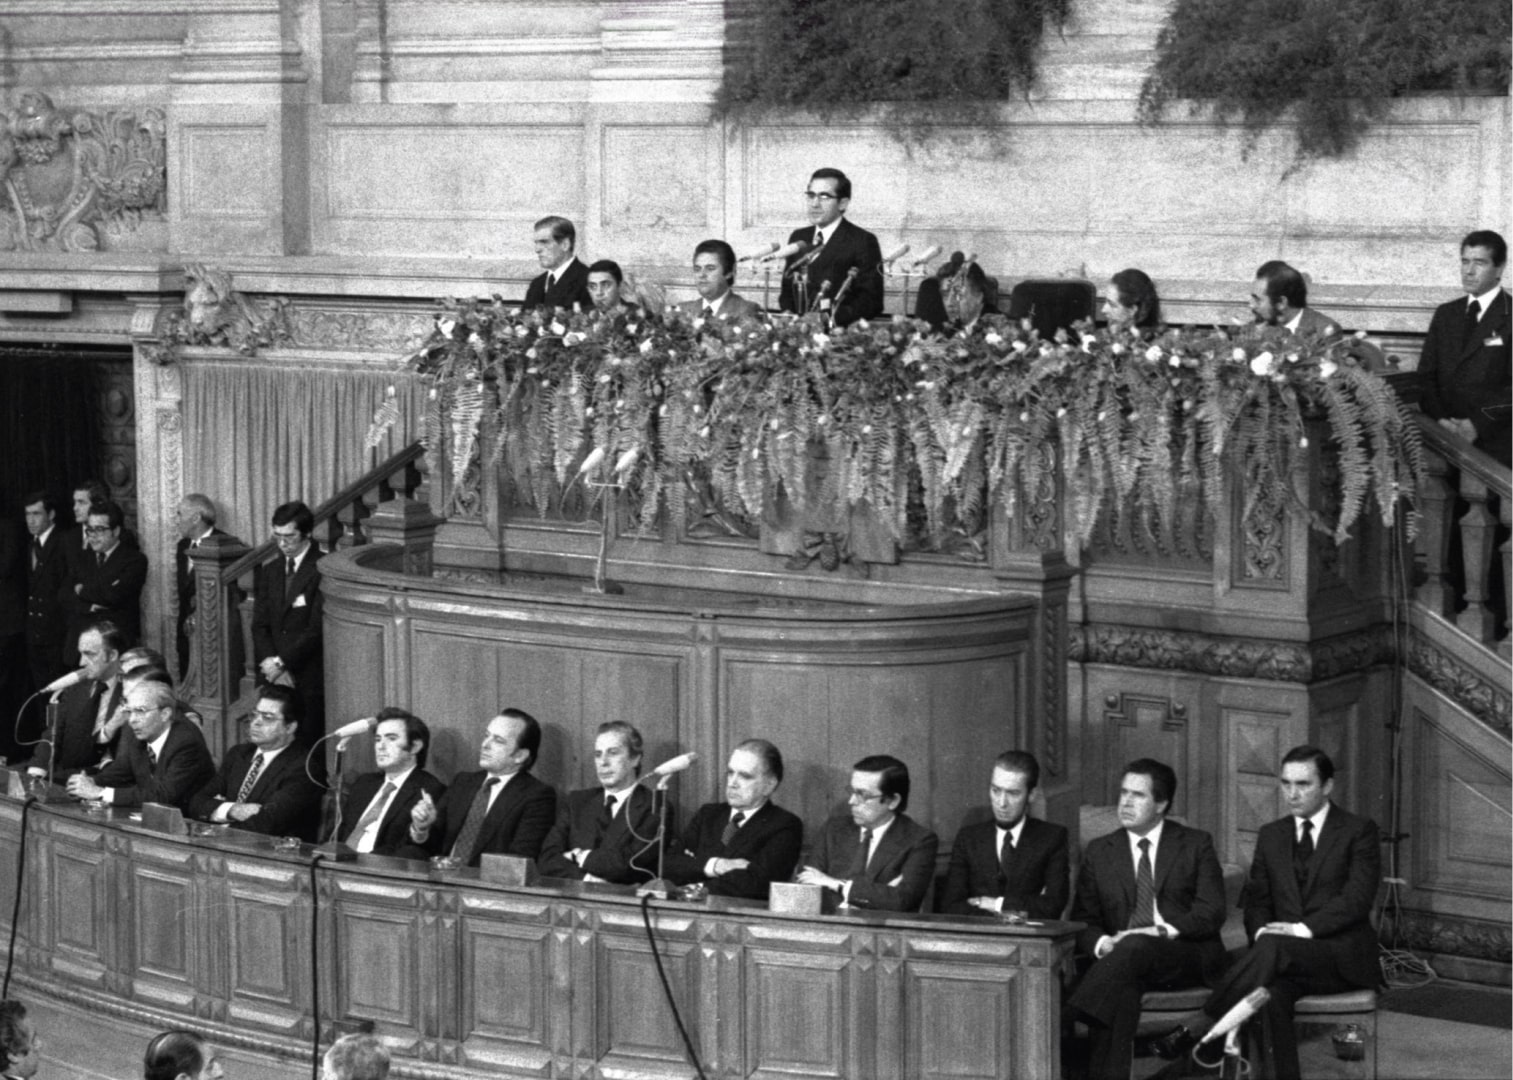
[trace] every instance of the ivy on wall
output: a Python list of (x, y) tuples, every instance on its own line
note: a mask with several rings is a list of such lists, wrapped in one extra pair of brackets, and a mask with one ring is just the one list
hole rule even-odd
[(1241, 124), (1249, 150), (1263, 131), (1289, 121), (1296, 123), (1295, 166), (1319, 157), (1338, 157), (1351, 151), (1371, 124), (1384, 117), (1394, 98), (1408, 92), (1441, 90), (1508, 92), (1513, 33), (1508, 0), (1175, 0), (1157, 42), (1155, 61), (1141, 91), (1140, 116), (1146, 122), (1160, 122), (1173, 102), (1186, 99), (1193, 111), (1209, 110), (1221, 122)]
[(812, 110), (822, 115), (881, 104), (898, 115), (914, 104), (953, 107), (970, 113), (1030, 90), (1037, 76), (1041, 42), (1047, 28), (1062, 29), (1069, 15), (1072, 0), (758, 0), (741, 26), (732, 28), (734, 41), (717, 104), (720, 115), (786, 109)]

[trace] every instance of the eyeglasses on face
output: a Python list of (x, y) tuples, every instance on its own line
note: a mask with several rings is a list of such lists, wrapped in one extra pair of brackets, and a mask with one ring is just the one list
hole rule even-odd
[(149, 706), (145, 707), (133, 706), (122, 706), (118, 711), (124, 717), (128, 719), (139, 717), (143, 717), (160, 711), (164, 706)]
[(251, 722), (256, 723), (271, 724), (282, 723), (284, 719), (281, 714), (265, 711), (256, 711), (248, 718)]
[(834, 194), (827, 192), (806, 191), (802, 193), (805, 200), (814, 201), (834, 201), (839, 197)]
[(107, 525), (103, 526), (91, 525), (87, 525), (83, 531), (88, 535), (102, 535), (107, 534), (112, 531), (112, 527)]
[(865, 791), (852, 788), (848, 792), (848, 802), (865, 803), (882, 799), (883, 795), (878, 792)]

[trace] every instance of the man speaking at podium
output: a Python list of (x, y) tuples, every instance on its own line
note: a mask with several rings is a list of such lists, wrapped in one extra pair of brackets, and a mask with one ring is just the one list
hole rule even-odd
[[(883, 312), (883, 283), (880, 270), (881, 250), (876, 236), (844, 219), (851, 197), (851, 182), (841, 170), (823, 167), (813, 172), (804, 195), (810, 225), (792, 231), (788, 245), (807, 244), (786, 257), (779, 301), (781, 311), (803, 314), (809, 310), (830, 311), (835, 325), (844, 326), (863, 318), (874, 318)], [(847, 286), (847, 279), (853, 270), (856, 274)]]

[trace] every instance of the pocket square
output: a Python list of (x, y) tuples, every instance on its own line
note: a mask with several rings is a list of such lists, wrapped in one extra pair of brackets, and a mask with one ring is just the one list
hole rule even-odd
[(1504, 338), (1499, 334), (1495, 334), (1487, 338), (1483, 343), (1485, 347), (1501, 347), (1504, 343)]
[(290, 607), (296, 608), (300, 608), (308, 606), (306, 598), (304, 594), (299, 594)]

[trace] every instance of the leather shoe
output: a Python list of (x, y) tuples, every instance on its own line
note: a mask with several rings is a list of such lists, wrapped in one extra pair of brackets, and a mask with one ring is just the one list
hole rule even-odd
[(1164, 1035), (1152, 1040), (1150, 1045), (1153, 1053), (1165, 1060), (1175, 1060), (1186, 1057), (1193, 1047), (1197, 1045), (1197, 1037), (1184, 1026), (1179, 1025)]

